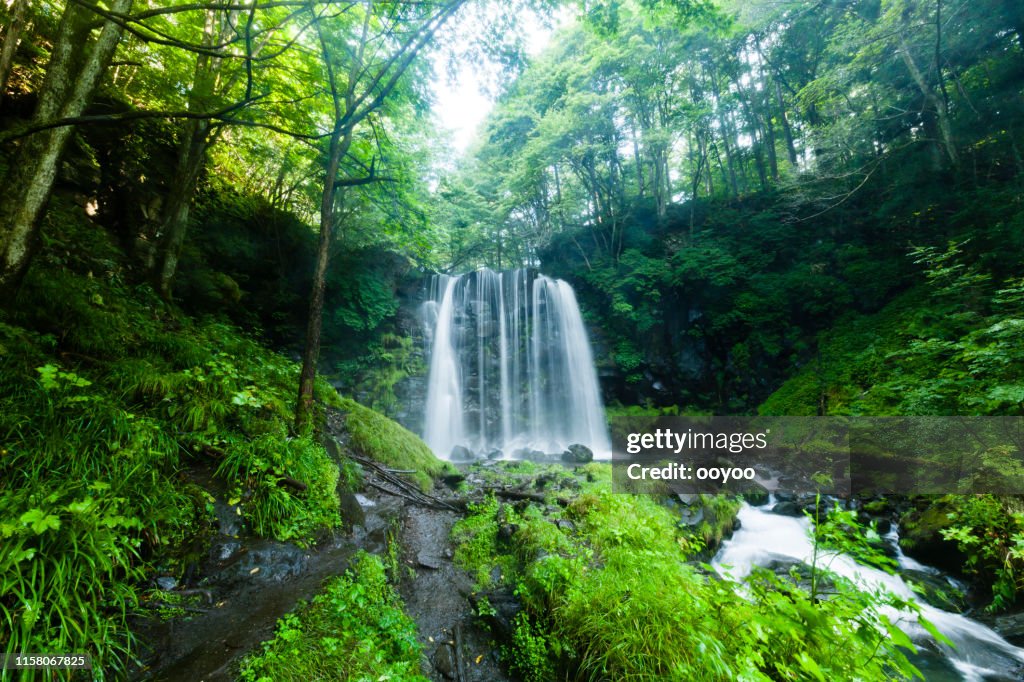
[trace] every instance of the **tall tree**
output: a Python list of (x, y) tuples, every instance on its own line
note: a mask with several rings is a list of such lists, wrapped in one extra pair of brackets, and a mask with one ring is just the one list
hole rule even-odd
[(318, 245), (310, 301), (296, 412), (296, 427), (300, 429), (309, 423), (313, 410), (315, 376), (319, 359), (325, 290), (333, 236), (336, 228), (337, 204), (345, 189), (382, 181), (373, 162), (362, 174), (342, 174), (346, 157), (350, 155), (357, 128), (383, 109), (419, 55), (431, 42), (438, 30), (448, 22), (468, 0), (448, 0), (444, 2), (411, 3), (403, 6), (370, 2), (339, 20), (330, 4), (315, 8), (314, 24), (329, 98), (330, 129), (326, 139), (327, 146), (323, 159), (324, 178), (320, 206)]

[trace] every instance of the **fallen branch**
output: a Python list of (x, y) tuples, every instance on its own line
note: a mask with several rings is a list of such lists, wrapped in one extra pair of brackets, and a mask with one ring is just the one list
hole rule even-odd
[(501, 488), (484, 488), (483, 490), (492, 492), (499, 497), (515, 500), (524, 500), (534, 502), (541, 504), (547, 504), (552, 501), (564, 507), (569, 505), (572, 500), (564, 497), (559, 497), (549, 498), (539, 493), (533, 493), (517, 490), (512, 490)]

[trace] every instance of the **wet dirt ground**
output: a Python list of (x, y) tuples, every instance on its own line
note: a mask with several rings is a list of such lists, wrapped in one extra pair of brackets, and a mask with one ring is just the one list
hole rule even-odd
[(402, 564), (413, 572), (402, 583), (401, 592), (406, 605), (406, 612), (417, 621), (419, 637), (425, 654), (424, 672), (436, 682), (503, 682), (511, 679), (498, 661), (498, 645), (492, 642), (492, 636), (474, 618), (469, 598), (474, 584), (466, 572), (452, 564), (452, 552), (448, 538), (452, 527), (459, 517), (456, 513), (410, 506), (404, 510), (399, 536)]

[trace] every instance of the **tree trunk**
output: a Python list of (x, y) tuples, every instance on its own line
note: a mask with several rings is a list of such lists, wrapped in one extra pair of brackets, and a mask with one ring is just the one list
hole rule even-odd
[(343, 126), (338, 122), (331, 135), (325, 181), (320, 210), (320, 224), (317, 257), (314, 271), (301, 373), (296, 414), (296, 428), (299, 432), (308, 425), (313, 414), (315, 377), (319, 356), (327, 269), (334, 225), (334, 208), (337, 189), (336, 181), (341, 160), (351, 143), (351, 133), (343, 135)]
[[(39, 223), (56, 179), (59, 161), (72, 131), (71, 126), (62, 126), (33, 134), (22, 142), (2, 185), (6, 188), (0, 199), (0, 300), (8, 301), (26, 271), (39, 236)], [(38, 125), (62, 118), (81, 116), (111, 59), (121, 36), (122, 28), (113, 22), (104, 22), (97, 39), (90, 41), (90, 26), (96, 19), (95, 13), (76, 3), (69, 3), (63, 14), (31, 124)], [(108, 6), (112, 13), (128, 13), (133, 0), (114, 0)]]
[[(959, 166), (959, 157), (955, 143), (948, 108), (942, 98), (938, 96), (927, 82), (912, 55), (905, 39), (901, 34), (900, 39), (900, 55), (910, 74), (925, 100), (926, 105), (935, 117), (936, 121), (938, 136), (935, 142), (948, 159), (953, 167)], [(938, 68), (938, 77), (941, 83), (941, 69)]]
[(3, 45), (0, 49), (0, 100), (1, 102), (6, 91), (6, 86), (13, 64), (13, 59), (17, 48), (20, 42), (20, 34), (24, 26), (24, 16), (27, 8), (28, 0), (15, 0), (11, 12), (11, 19), (4, 37)]
[(785, 104), (780, 83), (776, 79), (774, 86), (779, 112), (780, 121), (782, 125), (787, 148), (788, 158), (793, 168), (797, 168), (798, 162), (792, 131), (786, 112)]
[(192, 199), (204, 164), (209, 141), (208, 135), (209, 125), (207, 121), (197, 119), (186, 122), (187, 131), (181, 145), (175, 174), (162, 212), (161, 223), (157, 236), (159, 250), (154, 270), (154, 284), (160, 296), (166, 300), (171, 300), (173, 280), (187, 232)]

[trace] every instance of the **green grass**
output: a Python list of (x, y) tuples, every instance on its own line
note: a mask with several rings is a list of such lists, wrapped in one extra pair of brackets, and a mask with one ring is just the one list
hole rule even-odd
[(242, 662), (240, 678), (243, 682), (291, 682), (388, 680), (395, 682), (426, 682), (419, 670), (421, 648), (416, 640), (415, 623), (403, 612), (399, 596), (388, 583), (384, 564), (375, 556), (363, 554), (356, 558), (353, 569), (330, 581), (319, 595), (280, 620), (274, 638), (264, 643), (260, 652), (249, 656)]
[[(703, 549), (705, 529), (679, 528), (677, 515), (656, 496), (611, 493), (609, 465), (596, 463), (578, 470), (583, 488), (564, 510), (552, 513), (544, 505), (506, 505), (492, 499), (476, 507), (453, 530), (457, 562), (471, 571), (483, 586), (492, 586), (492, 575), (500, 570), (501, 581), (524, 604), (503, 655), (523, 680), (580, 679), (715, 681), (797, 679), (887, 680), (904, 678), (914, 673), (899, 644), (907, 639), (883, 634), (882, 606), (899, 601), (884, 595), (865, 594), (847, 582), (833, 578), (837, 588), (827, 601), (817, 601), (784, 578), (760, 571), (742, 588), (709, 575), (693, 558)], [(707, 501), (724, 519), (736, 503), (724, 499)]]
[(391, 468), (416, 471), (411, 475), (423, 491), (429, 491), (433, 485), (433, 479), (443, 474), (455, 472), (449, 463), (439, 460), (420, 438), (394, 421), (348, 398), (341, 398), (339, 407), (346, 412), (346, 423), (351, 439), (351, 445), (359, 453)]
[[(309, 434), (290, 434), (299, 368), (221, 320), (189, 318), (160, 300), (148, 286), (126, 284), (116, 246), (79, 212), (57, 206), (47, 219), (64, 221), (48, 231), (49, 241), (34, 262), (15, 302), (0, 313), (0, 548), (0, 652), (90, 652), (107, 677), (119, 678), (133, 642), (125, 618), (145, 606), (139, 597), (153, 572), (180, 574), (186, 564), (183, 553), (206, 536), (212, 523), (206, 497), (179, 472), (194, 463), (217, 467), (252, 530), (263, 535), (309, 543), (325, 529), (338, 525), (337, 466)], [(333, 389), (320, 379), (316, 389), (323, 402), (338, 405)], [(305, 491), (280, 483), (285, 477), (306, 484)]]

